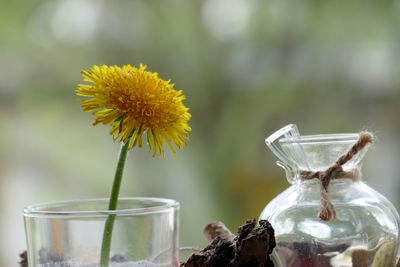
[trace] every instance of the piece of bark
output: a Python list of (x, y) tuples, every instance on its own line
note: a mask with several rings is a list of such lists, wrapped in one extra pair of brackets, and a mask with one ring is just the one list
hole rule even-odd
[(19, 263), (20, 267), (28, 267), (27, 256), (27, 252), (26, 250), (24, 251), (20, 254), (19, 253), (20, 258), (20, 262)]
[(232, 266), (273, 266), (273, 264), (269, 257), (275, 245), (274, 231), (272, 227), (268, 221), (264, 220), (260, 221), (257, 228), (255, 220), (251, 221), (247, 221), (245, 225), (241, 226), (238, 231), (239, 235), (236, 241), (235, 259), (232, 262)]
[(209, 245), (198, 254), (193, 254), (186, 263), (182, 263), (181, 266), (186, 267), (243, 267), (247, 266), (258, 267), (272, 267), (274, 266), (269, 256), (275, 246), (274, 230), (268, 221), (262, 220), (260, 221), (258, 226), (256, 226), (256, 222), (254, 218), (253, 220), (247, 220), (245, 224), (238, 229), (238, 236), (233, 238), (228, 229), (221, 223), (214, 223), (210, 224), (215, 226), (220, 230), (216, 231), (212, 226), (210, 230), (204, 229), (211, 232), (204, 235), (209, 238), (221, 230), (223, 234), (214, 238), (210, 245)]
[(206, 225), (203, 230), (203, 234), (207, 240), (211, 242), (213, 240), (217, 237), (219, 236), (223, 239), (231, 241), (235, 238), (235, 236), (222, 222), (218, 221), (214, 221)]
[(234, 258), (235, 254), (235, 248), (232, 242), (221, 238), (222, 237), (216, 237), (209, 245), (198, 254), (194, 254), (190, 257), (186, 263), (181, 264), (181, 266), (188, 267), (224, 267), (228, 266), (230, 261)]

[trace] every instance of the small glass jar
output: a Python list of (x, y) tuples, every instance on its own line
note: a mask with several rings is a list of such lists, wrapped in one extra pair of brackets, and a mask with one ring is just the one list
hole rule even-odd
[(24, 216), (27, 242), (28, 262), (30, 267), (98, 267), (99, 263), (104, 226), (107, 219), (110, 215), (116, 215), (112, 236), (110, 259), (110, 267), (117, 266), (130, 266), (165, 267), (178, 266), (178, 247), (179, 203), (174, 200), (159, 198), (143, 198), (119, 198), (118, 210), (108, 210), (108, 199), (100, 199), (78, 200), (48, 203), (34, 205), (24, 208)]
[[(360, 134), (339, 134), (300, 136), (297, 129), (296, 125), (289, 125), (276, 132), (266, 139), (266, 143), (281, 161), (277, 163), (285, 169), (288, 180), (292, 185), (269, 203), (260, 215), (260, 219), (269, 220), (275, 230), (275, 236), (277, 244), (273, 254), (277, 266), (288, 267), (316, 266), (321, 267), (357, 266), (390, 267), (395, 266), (399, 240), (399, 215), (391, 203), (383, 196), (363, 182), (345, 178), (332, 180), (329, 185), (329, 193), (330, 199), (336, 210), (336, 219), (328, 221), (323, 221), (318, 218), (321, 203), (320, 189), (321, 183), (318, 179), (302, 180), (300, 174), (300, 170), (315, 171), (323, 171), (330, 167), (339, 157), (347, 152), (358, 140)], [(367, 150), (367, 146), (343, 166), (344, 170), (356, 169)]]

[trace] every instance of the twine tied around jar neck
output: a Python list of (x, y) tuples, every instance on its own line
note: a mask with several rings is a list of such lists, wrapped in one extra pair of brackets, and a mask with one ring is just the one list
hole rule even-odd
[(360, 169), (356, 167), (347, 171), (344, 171), (342, 166), (350, 160), (369, 143), (373, 143), (373, 135), (368, 132), (361, 132), (358, 141), (352, 146), (348, 152), (339, 157), (333, 165), (324, 171), (312, 171), (300, 170), (300, 175), (302, 180), (310, 180), (315, 178), (319, 179), (321, 183), (320, 190), (321, 207), (318, 216), (322, 221), (326, 221), (335, 220), (336, 216), (336, 211), (330, 199), (328, 192), (328, 188), (329, 184), (332, 179), (350, 179), (357, 182), (361, 177)]

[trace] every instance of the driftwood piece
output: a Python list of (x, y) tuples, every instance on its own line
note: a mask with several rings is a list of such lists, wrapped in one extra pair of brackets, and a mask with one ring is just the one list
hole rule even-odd
[(19, 266), (22, 267), (28, 267), (27, 256), (27, 252), (26, 250), (24, 251), (20, 254), (19, 253), (20, 259)]
[(213, 236), (214, 238), (210, 244), (198, 254), (193, 254), (186, 263), (182, 263), (181, 266), (186, 267), (240, 267), (244, 266), (265, 267), (274, 266), (269, 256), (275, 246), (274, 230), (268, 221), (264, 220), (260, 221), (258, 226), (256, 226), (256, 219), (251, 220), (247, 220), (245, 224), (238, 228), (238, 236), (234, 236), (221, 222), (214, 222), (206, 226), (203, 232), (209, 241)]
[(221, 221), (215, 221), (206, 225), (203, 230), (203, 234), (207, 240), (211, 242), (213, 240), (217, 237), (219, 236), (223, 239), (230, 241), (234, 241), (233, 240), (235, 236)]

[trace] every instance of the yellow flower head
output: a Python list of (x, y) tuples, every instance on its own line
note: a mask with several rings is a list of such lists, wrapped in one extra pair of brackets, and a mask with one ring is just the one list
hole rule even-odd
[(78, 84), (77, 95), (91, 98), (82, 100), (82, 109), (86, 112), (93, 111), (93, 115), (97, 116), (92, 125), (103, 124), (110, 124), (112, 128), (109, 134), (114, 135), (114, 140), (119, 139), (125, 143), (130, 137), (129, 150), (137, 143), (140, 148), (143, 144), (142, 136), (145, 131), (150, 150), (154, 150), (154, 157), (158, 152), (164, 156), (163, 144), (165, 140), (175, 155), (175, 151), (171, 143), (172, 142), (179, 148), (183, 147), (189, 139), (188, 131), (192, 131), (187, 122), (192, 117), (182, 102), (185, 98), (181, 91), (173, 90), (174, 85), (158, 77), (158, 73), (146, 71), (147, 66), (142, 65), (138, 68), (126, 64), (121, 68), (117, 66), (94, 66), (89, 70), (84, 70), (80, 73), (84, 76), (84, 80), (93, 84)]

